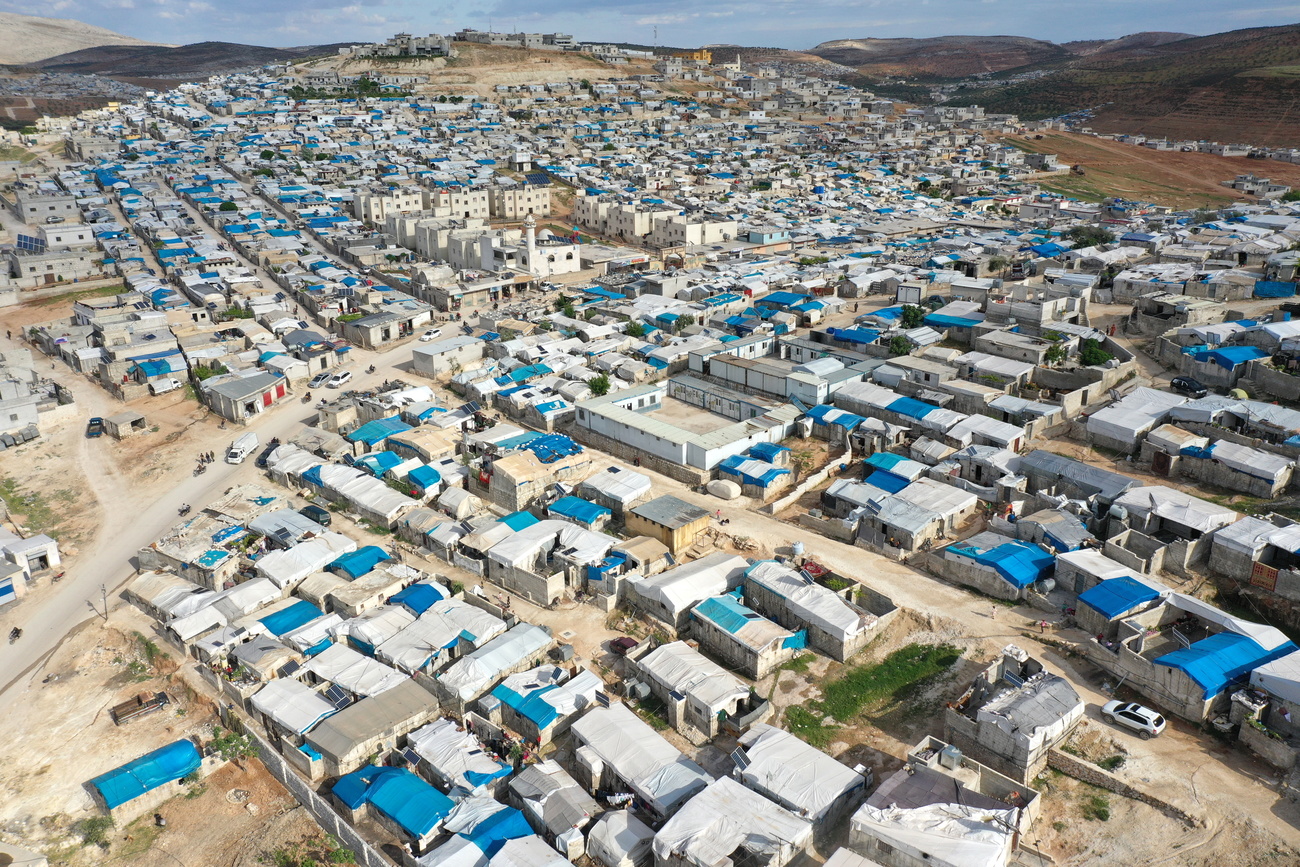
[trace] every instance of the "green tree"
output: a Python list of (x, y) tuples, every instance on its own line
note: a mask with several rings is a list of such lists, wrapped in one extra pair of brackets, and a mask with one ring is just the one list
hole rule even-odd
[(988, 261), (988, 269), (989, 273), (1000, 273), (1005, 270), (1009, 263), (1008, 258), (1001, 256), (993, 256)]
[(562, 293), (557, 296), (555, 303), (555, 307), (556, 311), (562, 311), (567, 306), (571, 306), (572, 303), (570, 298), (566, 294)]
[(250, 736), (237, 734), (232, 731), (225, 730), (220, 727), (214, 727), (214, 737), (208, 746), (225, 761), (235, 761), (257, 755), (257, 748)]
[(1114, 355), (1104, 350), (1098, 340), (1090, 338), (1081, 342), (1078, 356), (1080, 363), (1086, 366), (1094, 366), (1103, 365), (1113, 359)]
[(607, 374), (601, 373), (588, 382), (588, 387), (592, 394), (598, 397), (603, 396), (609, 393), (611, 387), (611, 383)]
[(611, 143), (607, 143), (602, 147), (602, 151), (612, 151), (616, 150), (615, 144)]
[(1056, 366), (1065, 361), (1067, 354), (1066, 347), (1058, 343), (1049, 347), (1045, 354), (1044, 360), (1048, 366)]
[(267, 149), (260, 152), (260, 159), (268, 161), (275, 159), (276, 154), (273, 150)]
[(897, 335), (891, 338), (888, 345), (891, 355), (896, 356), (906, 355), (910, 353), (912, 349), (912, 344), (904, 335)]
[(1064, 233), (1062, 237), (1074, 242), (1077, 247), (1090, 247), (1114, 242), (1115, 238), (1113, 233), (1103, 227), (1090, 225), (1071, 228)]
[(902, 310), (900, 320), (902, 327), (906, 329), (912, 329), (922, 326), (926, 312), (922, 307), (911, 305), (905, 305)]
[(225, 201), (219, 207), (219, 211), (228, 212), (238, 211), (239, 207), (234, 201)]
[(1300, 201), (1300, 190), (1293, 189), (1284, 194), (1281, 198), (1281, 201), (1290, 202)]
[(675, 330), (679, 332), (683, 331), (688, 328), (695, 325), (697, 321), (695, 316), (692, 314), (683, 314), (678, 319), (675, 326)]
[(646, 332), (645, 326), (640, 321), (630, 321), (626, 327), (625, 335), (636, 338), (644, 337)]
[(109, 847), (108, 831), (114, 827), (114, 820), (109, 816), (96, 816), (79, 821), (75, 826), (76, 831), (82, 836), (82, 845), (97, 845), (104, 848)]

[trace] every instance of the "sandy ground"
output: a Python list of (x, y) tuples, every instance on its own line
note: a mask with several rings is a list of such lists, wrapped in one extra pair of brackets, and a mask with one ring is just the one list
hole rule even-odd
[(1087, 173), (1082, 177), (1064, 175), (1059, 178), (1044, 178), (1041, 183), (1066, 190), (1076, 187), (1079, 194), (1100, 193), (1182, 208), (1224, 204), (1242, 200), (1241, 196), (1221, 184), (1239, 175), (1252, 173), (1291, 185), (1300, 183), (1300, 166), (1278, 161), (1216, 156), (1208, 154), (1161, 151), (1075, 133), (1043, 133), (1041, 140), (1036, 133), (1028, 136), (1020, 134), (990, 137), (1004, 139), (1015, 146), (1036, 152), (1055, 153), (1063, 165), (1082, 165)]

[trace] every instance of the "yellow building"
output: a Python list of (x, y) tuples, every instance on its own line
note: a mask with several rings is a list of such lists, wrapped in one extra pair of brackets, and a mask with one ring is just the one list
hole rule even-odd
[(698, 61), (708, 64), (712, 64), (712, 52), (708, 49), (701, 48), (682, 52), (677, 52), (674, 56), (685, 60)]

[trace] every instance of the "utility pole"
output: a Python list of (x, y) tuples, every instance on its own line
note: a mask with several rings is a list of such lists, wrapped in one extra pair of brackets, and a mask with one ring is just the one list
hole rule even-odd
[(106, 623), (108, 620), (108, 611), (106, 595), (106, 584), (101, 584), (101, 596), (104, 612), (103, 616)]

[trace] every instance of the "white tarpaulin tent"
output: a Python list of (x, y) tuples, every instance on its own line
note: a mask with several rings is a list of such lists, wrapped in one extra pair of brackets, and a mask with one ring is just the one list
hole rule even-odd
[(416, 859), (417, 867), (488, 867), (489, 861), (486, 855), (470, 840), (461, 836), (453, 836), (445, 843)]
[(361, 654), (347, 646), (336, 644), (326, 649), (306, 663), (302, 670), (339, 686), (354, 694), (367, 697), (379, 694), (400, 684), (408, 679), (406, 675)]
[(749, 695), (749, 689), (725, 669), (681, 640), (660, 646), (637, 661), (637, 666), (651, 679), (659, 684), (665, 693), (676, 692), (691, 699), (706, 710), (709, 717), (715, 717), (721, 711), (734, 712), (737, 704)]
[(409, 609), (399, 605), (385, 605), (365, 612), (334, 627), (333, 633), (336, 640), (346, 636), (375, 648), (392, 638), (405, 628), (414, 623), (416, 619)]
[(331, 637), (333, 629), (342, 622), (342, 617), (335, 612), (318, 618), (298, 628), (279, 636), (282, 642), (304, 652), (318, 645)]
[(433, 658), (443, 656), (445, 651), (456, 646), (462, 639), (479, 648), (506, 630), (505, 621), (483, 610), (457, 599), (444, 599), (434, 604), (415, 621), (394, 635), (377, 648), (376, 658), (408, 672), (420, 670)]
[(337, 712), (330, 702), (301, 682), (290, 678), (278, 678), (273, 680), (252, 696), (251, 703), (254, 708), (288, 731), (300, 734), (305, 733), (323, 719)]
[(1089, 434), (1104, 436), (1112, 440), (1131, 447), (1136, 445), (1139, 438), (1167, 417), (1173, 408), (1185, 404), (1187, 399), (1169, 392), (1140, 387), (1118, 400), (1088, 417), (1086, 427)]
[(532, 624), (521, 623), (459, 660), (437, 678), (440, 683), (464, 701), (468, 701), (480, 695), (508, 670), (523, 661), (538, 654), (551, 643), (552, 638), (545, 630)]
[(862, 835), (883, 841), (916, 860), (923, 859), (935, 867), (1006, 867), (1017, 821), (1016, 809), (998, 810), (970, 807), (959, 804), (934, 804), (908, 809), (894, 806), (879, 808), (864, 804), (854, 815), (850, 823), (851, 835)]
[(736, 587), (748, 563), (744, 558), (719, 551), (662, 573), (638, 579), (634, 576), (628, 579), (631, 591), (661, 605), (674, 619), (707, 597), (721, 595)]
[(167, 618), (183, 617), (200, 609), (215, 595), (214, 591), (207, 590), (170, 572), (158, 571), (148, 571), (143, 573), (129, 585), (128, 593), (160, 612)]
[(581, 743), (587, 745), (614, 774), (623, 780), (658, 814), (667, 815), (685, 800), (708, 785), (711, 779), (703, 769), (685, 756), (624, 705), (617, 704), (607, 708), (600, 706), (589, 711), (574, 723), (571, 729)]
[(439, 781), (448, 787), (472, 790), (490, 779), (498, 778), (508, 772), (509, 767), (494, 760), (475, 736), (453, 720), (443, 718), (408, 734), (408, 745), (428, 764)]
[(1251, 674), (1250, 682), (1252, 686), (1265, 690), (1275, 696), (1291, 703), (1300, 705), (1300, 650), (1257, 667)]
[(587, 840), (587, 854), (601, 867), (648, 867), (652, 858), (652, 842), (656, 833), (629, 811), (619, 810), (605, 813), (590, 831)]
[(295, 585), (315, 572), (322, 570), (341, 555), (357, 550), (357, 543), (347, 536), (337, 533), (328, 533), (317, 538), (304, 541), (288, 549), (270, 552), (257, 560), (255, 567), (259, 575), (270, 580), (281, 589)]
[(744, 784), (797, 814), (816, 822), (840, 800), (849, 798), (867, 784), (864, 776), (786, 731), (760, 722), (752, 726), (739, 740), (749, 762), (738, 770)]
[(490, 860), (489, 867), (571, 867), (570, 861), (560, 855), (541, 838), (535, 835), (509, 840)]
[(739, 849), (742, 853), (738, 860), (745, 864), (751, 858), (758, 864), (783, 865), (810, 845), (813, 835), (812, 824), (727, 776), (717, 780), (676, 810), (654, 837), (653, 850), (659, 864), (672, 860), (701, 865), (722, 865)]
[(846, 641), (874, 627), (879, 618), (861, 609), (854, 609), (839, 595), (775, 561), (761, 561), (748, 570), (745, 577), (784, 599), (788, 609), (799, 619), (824, 631), (835, 638)]

